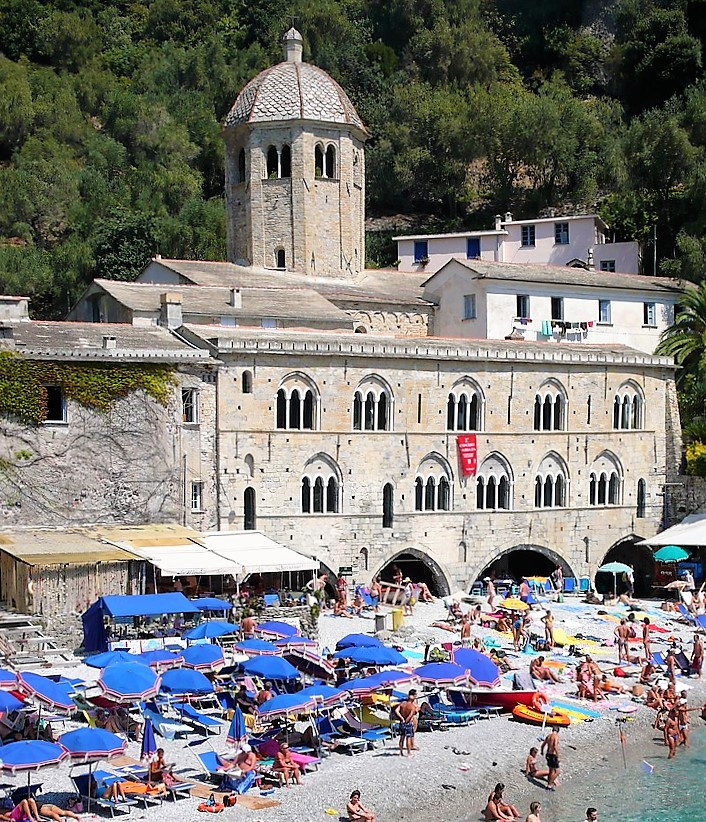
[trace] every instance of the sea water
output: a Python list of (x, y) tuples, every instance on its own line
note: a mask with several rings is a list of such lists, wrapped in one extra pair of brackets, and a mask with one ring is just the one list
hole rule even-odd
[[(616, 744), (608, 759), (584, 781), (573, 779), (560, 786), (554, 794), (540, 788), (532, 798), (542, 802), (541, 819), (550, 822), (581, 822), (585, 820), (587, 807), (596, 807), (599, 813), (599, 822), (680, 822), (706, 820), (706, 796), (704, 790), (706, 778), (706, 727), (697, 717), (693, 723), (695, 728), (690, 737), (691, 749), (679, 748), (675, 759), (667, 760), (667, 749), (655, 740), (639, 746), (631, 744), (630, 733), (626, 728), (626, 755), (624, 763), (616, 729)], [(580, 755), (564, 746), (561, 757), (565, 760)], [(603, 751), (599, 748), (594, 754), (602, 757)], [(589, 750), (583, 756), (594, 755)]]

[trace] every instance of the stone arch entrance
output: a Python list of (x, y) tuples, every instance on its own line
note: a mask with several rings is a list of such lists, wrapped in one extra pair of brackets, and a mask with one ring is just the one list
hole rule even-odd
[(533, 544), (520, 544), (490, 555), (485, 560), (478, 568), (477, 573), (471, 577), (471, 582), (481, 579), (492, 574), (496, 579), (511, 579), (518, 581), (524, 576), (547, 576), (559, 565), (562, 569), (565, 577), (577, 577), (570, 565), (564, 558), (554, 551), (544, 546)]
[(394, 566), (398, 566), (402, 570), (403, 578), (409, 576), (413, 582), (425, 582), (434, 596), (447, 596), (451, 591), (447, 574), (438, 563), (423, 551), (415, 548), (408, 548), (399, 552), (383, 563), (376, 575), (383, 581), (392, 582), (394, 571)]
[[(635, 595), (639, 597), (646, 597), (651, 595), (655, 574), (655, 563), (652, 551), (646, 546), (636, 544), (644, 538), (633, 534), (615, 543), (606, 553), (599, 564), (599, 567), (610, 562), (621, 562), (632, 566), (634, 571), (635, 585)], [(613, 592), (614, 579), (612, 574), (595, 573), (595, 589), (599, 593)], [(626, 591), (626, 586), (619, 574), (617, 581), (617, 593), (620, 594)]]

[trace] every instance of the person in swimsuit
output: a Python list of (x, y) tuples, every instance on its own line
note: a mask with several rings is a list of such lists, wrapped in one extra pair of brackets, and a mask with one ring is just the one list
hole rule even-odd
[(540, 656), (530, 662), (529, 671), (531, 678), (543, 681), (549, 681), (557, 683), (561, 681), (554, 671), (544, 664), (545, 660), (545, 656)]
[(244, 640), (251, 639), (255, 637), (255, 630), (257, 627), (257, 622), (249, 612), (241, 619), (241, 632)]
[(690, 664), (691, 670), (696, 676), (700, 678), (703, 664), (704, 646), (700, 636), (697, 632), (694, 637), (694, 640), (692, 656)]
[(668, 759), (674, 758), (681, 738), (676, 710), (672, 709), (669, 713), (664, 729), (665, 739), (669, 750)]
[(542, 743), (541, 751), (545, 756), (549, 771), (547, 779), (547, 789), (554, 790), (556, 786), (556, 781), (560, 771), (559, 746), (559, 727), (554, 727)]
[(495, 588), (492, 577), (486, 578), (487, 588), (487, 602), (491, 610), (493, 609), (493, 602), (495, 598), (496, 594)]
[(527, 777), (536, 780), (543, 779), (547, 779), (549, 772), (548, 770), (539, 770), (536, 763), (538, 752), (538, 747), (532, 747), (526, 760), (525, 767), (525, 773)]
[(614, 634), (618, 651), (618, 666), (623, 661), (629, 664), (628, 641), (630, 633), (630, 628), (627, 623), (627, 619), (621, 619), (620, 625), (615, 629)]
[(293, 761), (290, 749), (288, 743), (282, 743), (278, 752), (275, 756), (274, 762), (272, 768), (279, 776), (285, 787), (290, 787), (290, 777), (297, 785), (301, 785), (301, 773), (299, 765)]
[(419, 712), (419, 707), (416, 702), (416, 690), (412, 689), (405, 700), (399, 703), (394, 710), (394, 716), (400, 721), (400, 740), (399, 745), (400, 755), (404, 756), (404, 751), (406, 747), (408, 757), (411, 757), (416, 747), (414, 743), (415, 727), (415, 721)]
[(374, 610), (377, 613), (379, 610), (379, 604), (382, 594), (382, 590), (379, 582), (377, 578), (378, 577), (374, 577), (369, 588), (369, 592)]
[(489, 796), (484, 812), (486, 820), (490, 822), (494, 820), (515, 820), (519, 818), (519, 811), (515, 807), (504, 800), (503, 796), (504, 788), (504, 783), (497, 783), (495, 787)]
[(44, 804), (40, 807), (39, 812), (42, 817), (47, 818), (60, 822), (67, 818), (71, 819), (80, 820), (80, 816), (73, 812), (62, 808), (53, 804)]
[(539, 814), (541, 810), (541, 803), (535, 801), (530, 804), (530, 812), (526, 818), (525, 822), (542, 822)]
[(643, 627), (642, 638), (646, 661), (648, 662), (652, 659), (650, 636), (650, 619), (646, 616), (643, 620)]
[(360, 800), (361, 794), (359, 790), (354, 790), (351, 794), (346, 808), (349, 822), (375, 822), (375, 814), (363, 806)]
[(471, 633), (471, 627), (469, 614), (465, 613), (462, 617), (461, 628), (461, 643), (463, 647), (467, 647), (470, 643)]
[(550, 648), (554, 647), (554, 634), (553, 636), (554, 618), (550, 610), (547, 610), (545, 616), (541, 619), (545, 626), (545, 639), (548, 646)]
[(20, 801), (12, 810), (10, 814), (10, 819), (14, 822), (39, 822), (39, 814), (35, 800), (31, 797)]

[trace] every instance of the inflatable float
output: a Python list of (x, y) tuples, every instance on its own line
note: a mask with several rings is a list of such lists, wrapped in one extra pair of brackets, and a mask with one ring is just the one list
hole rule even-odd
[(512, 711), (513, 716), (518, 720), (532, 724), (541, 725), (566, 727), (571, 724), (571, 718), (566, 714), (555, 710), (546, 715), (543, 711), (536, 710), (528, 706), (519, 704)]

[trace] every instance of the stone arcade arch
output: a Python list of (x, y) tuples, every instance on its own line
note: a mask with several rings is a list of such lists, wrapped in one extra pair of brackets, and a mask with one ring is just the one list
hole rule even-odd
[(518, 581), (521, 577), (534, 575), (545, 576), (555, 569), (557, 565), (561, 566), (565, 577), (579, 578), (566, 559), (554, 550), (541, 545), (528, 543), (516, 545), (510, 548), (488, 553), (482, 561), (474, 567), (469, 575), (469, 579), (471, 583), (488, 576), (492, 573), (497, 579), (508, 577)]
[(392, 582), (393, 565), (399, 566), (404, 576), (408, 576), (415, 582), (425, 582), (434, 596), (446, 596), (451, 592), (451, 588), (448, 574), (438, 561), (430, 556), (428, 552), (412, 547), (397, 552), (380, 564), (374, 575), (379, 577), (383, 581)]
[[(610, 562), (621, 562), (631, 565), (634, 571), (635, 589), (635, 596), (650, 596), (654, 582), (655, 570), (655, 563), (652, 550), (646, 546), (636, 544), (645, 538), (634, 534), (630, 534), (616, 542), (605, 554), (601, 560), (595, 567), (600, 567)], [(595, 588), (598, 593), (612, 592), (614, 583), (613, 574), (596, 573), (594, 579)], [(617, 581), (617, 594), (623, 593), (626, 587), (619, 574)]]

